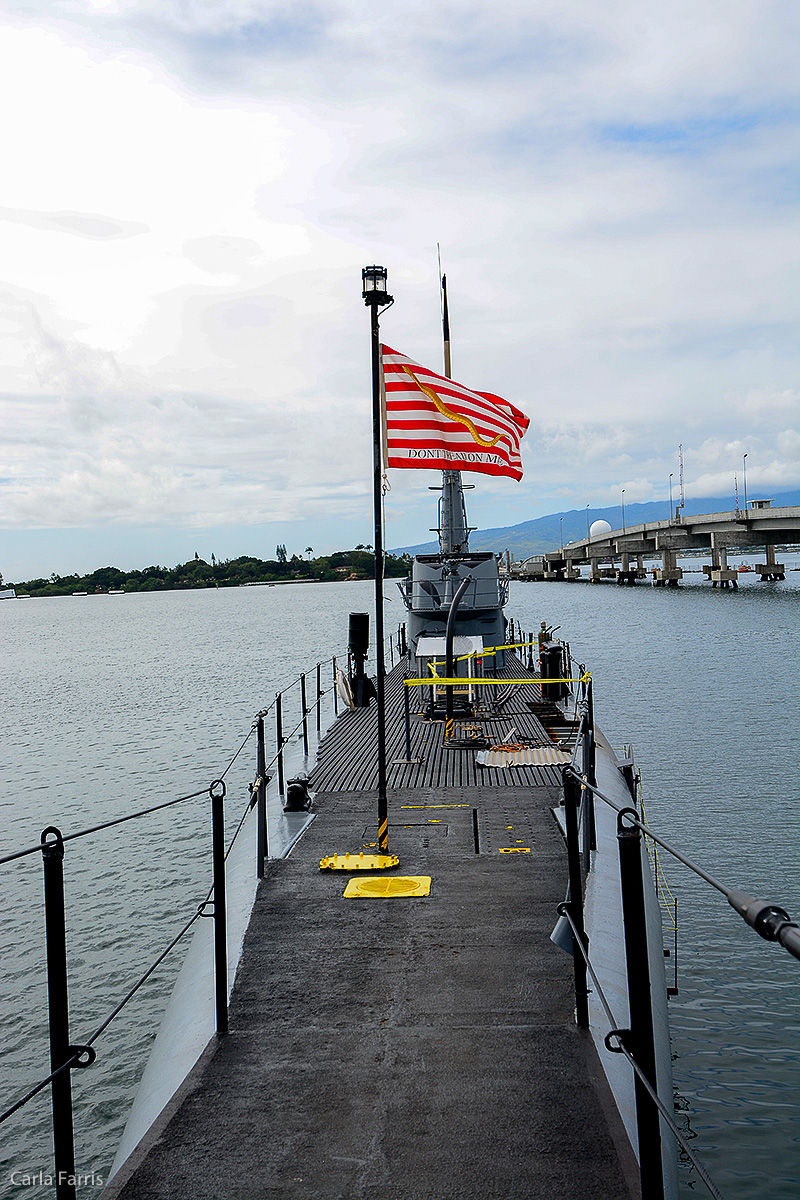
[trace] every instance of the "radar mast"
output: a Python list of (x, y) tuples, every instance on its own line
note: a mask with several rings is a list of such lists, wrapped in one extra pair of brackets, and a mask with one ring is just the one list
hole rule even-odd
[[(442, 495), (439, 514), (439, 536), (440, 550), (443, 555), (464, 554), (469, 552), (469, 537), (470, 529), (468, 525), (461, 472), (444, 470), (442, 474)], [(446, 278), (440, 271), (444, 357), (444, 373), (447, 378), (452, 378), (451, 367), (450, 334)]]

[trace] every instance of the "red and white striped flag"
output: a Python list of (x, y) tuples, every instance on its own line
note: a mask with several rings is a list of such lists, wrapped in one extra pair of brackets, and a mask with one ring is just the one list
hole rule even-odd
[(529, 418), (504, 399), (490, 393), (472, 392), (456, 382), (433, 372), (387, 346), (381, 345), (386, 411), (388, 467), (469, 470), (521, 479), (523, 473), (518, 444), (529, 426)]

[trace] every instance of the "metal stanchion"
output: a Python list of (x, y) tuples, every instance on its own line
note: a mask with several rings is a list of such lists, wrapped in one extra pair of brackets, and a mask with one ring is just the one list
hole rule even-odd
[[(588, 744), (588, 765), (586, 771), (588, 783), (593, 787), (597, 787), (596, 764), (596, 747), (592, 680), (589, 679), (587, 689), (587, 710)], [(587, 810), (589, 843), (591, 849), (596, 849), (595, 804), (593, 793), (589, 793), (587, 798), (588, 806)]]
[(307, 696), (306, 691), (306, 676), (303, 672), (300, 677), (301, 691), (302, 724), (304, 755), (307, 759), (309, 753)]
[[(48, 827), (41, 834), (44, 881), (47, 974), (51, 1071), (55, 1071), (73, 1056), (70, 1050), (65, 915), (63, 872), (64, 847), (61, 833), (56, 827)], [(76, 1192), (74, 1183), (75, 1171), (71, 1076), (71, 1068), (66, 1068), (51, 1081), (56, 1197), (60, 1200), (75, 1200)]]
[(407, 761), (411, 761), (410, 717), (410, 707), (409, 688), (404, 684), (403, 688), (404, 702), (405, 741), (406, 747), (406, 757)]
[(257, 772), (258, 780), (257, 803), (257, 878), (263, 878), (266, 858), (269, 852), (268, 843), (268, 829), (266, 805), (266, 798), (267, 786), (264, 721), (263, 714), (259, 714), (257, 721)]
[[(569, 910), (583, 944), (588, 948), (588, 941), (584, 931), (582, 875), (578, 828), (578, 811), (581, 790), (579, 781), (569, 769), (565, 768), (563, 775), (569, 879)], [(580, 1028), (589, 1027), (587, 976), (586, 963), (579, 951), (575, 948), (573, 955), (577, 1023)]]
[[(627, 808), (618, 812), (617, 827), (631, 1029), (629, 1048), (653, 1089), (657, 1092), (650, 972), (643, 883), (642, 842), (640, 829), (625, 824), (625, 816), (639, 820), (635, 809)], [(650, 1200), (663, 1200), (664, 1195), (660, 1123), (658, 1111), (637, 1075), (635, 1083), (636, 1107), (642, 1194)]]
[(284, 757), (283, 750), (284, 744), (282, 714), (282, 698), (281, 693), (277, 693), (276, 698), (276, 744), (278, 775), (278, 784), (280, 796), (284, 796), (285, 791), (284, 766)]
[(216, 780), (209, 788), (212, 804), (212, 839), (214, 918), (214, 965), (215, 989), (216, 1032), (221, 1035), (228, 1032), (227, 979), (227, 949), (224, 820), (224, 800), (226, 789), (224, 781)]

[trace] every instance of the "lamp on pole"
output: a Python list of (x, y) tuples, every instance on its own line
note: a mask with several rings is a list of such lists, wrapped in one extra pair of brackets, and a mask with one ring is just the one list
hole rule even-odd
[(586, 513), (587, 535), (587, 542), (590, 537), (589, 512), (589, 503), (586, 506)]
[(670, 523), (673, 518), (672, 486), (673, 474), (675, 473), (670, 473), (669, 478), (669, 486), (670, 508)]
[(387, 271), (385, 267), (374, 265), (362, 269), (362, 295), (366, 306), (370, 308), (371, 328), (373, 448), (373, 491), (374, 523), (376, 674), (377, 729), (378, 739), (378, 851), (382, 854), (388, 853), (388, 815), (386, 762), (384, 629), (382, 495), (382, 419), (381, 402), (379, 309), (394, 302), (387, 290)]
[(622, 525), (623, 533), (625, 533), (625, 512), (624, 499), (625, 489), (623, 488), (621, 493), (622, 513)]
[(564, 547), (563, 538), (563, 515), (560, 519), (560, 537), (561, 555), (563, 560)]
[(745, 519), (747, 515), (747, 498), (746, 475), (746, 463), (747, 453), (745, 452), (743, 456), (743, 479), (744, 501)]

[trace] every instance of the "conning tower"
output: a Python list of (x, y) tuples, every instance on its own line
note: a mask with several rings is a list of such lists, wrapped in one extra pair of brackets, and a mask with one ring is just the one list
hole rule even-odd
[[(443, 471), (441, 490), (439, 505), (439, 553), (414, 556), (410, 573), (399, 585), (408, 612), (407, 631), (409, 650), (413, 661), (420, 637), (444, 638), (451, 603), (464, 578), (472, 577), (460, 601), (455, 618), (455, 636), (481, 637), (485, 647), (502, 646), (505, 640), (505, 621), (503, 609), (507, 601), (508, 582), (500, 578), (498, 557), (492, 552), (470, 552), (468, 523), (464, 495), (465, 488), (459, 471)], [(499, 667), (505, 662), (501, 651), (494, 660)]]

